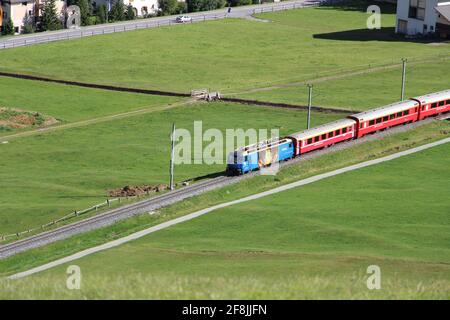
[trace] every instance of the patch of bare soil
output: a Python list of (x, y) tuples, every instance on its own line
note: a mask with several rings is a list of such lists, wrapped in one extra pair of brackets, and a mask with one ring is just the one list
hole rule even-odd
[(22, 129), (30, 127), (45, 127), (53, 125), (59, 122), (58, 120), (52, 117), (44, 115), (38, 112), (33, 112), (19, 109), (15, 109), (0, 107), (0, 131), (9, 131), (15, 129)]
[(154, 192), (160, 192), (168, 189), (168, 185), (164, 184), (160, 184), (158, 185), (153, 185), (131, 186), (125, 186), (121, 188), (114, 189), (108, 190), (108, 196), (111, 197), (129, 197), (136, 196), (147, 195)]

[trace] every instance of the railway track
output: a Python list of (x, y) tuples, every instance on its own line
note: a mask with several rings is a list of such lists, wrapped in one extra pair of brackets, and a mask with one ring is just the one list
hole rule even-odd
[(160, 195), (140, 202), (118, 208), (89, 218), (32, 236), (24, 239), (0, 246), (0, 260), (15, 254), (69, 237), (73, 235), (109, 225), (132, 216), (149, 212), (185, 199), (239, 180), (241, 177), (229, 177), (222, 175), (215, 178)]
[[(223, 173), (206, 181), (200, 182), (148, 199), (132, 204), (111, 210), (101, 214), (48, 231), (20, 240), (1, 246), (0, 247), (0, 260), (16, 254), (54, 242), (67, 238), (73, 235), (100, 228), (135, 215), (143, 214), (183, 200), (200, 194), (218, 188), (258, 175), (260, 171), (256, 171), (245, 175), (240, 176), (228, 177)], [(379, 139), (386, 136), (406, 131), (431, 122), (436, 118), (429, 118), (421, 121), (405, 125), (390, 128), (389, 130), (383, 131), (368, 135), (356, 140), (350, 140), (340, 143), (328, 148), (313, 151), (296, 158), (289, 161), (280, 163), (280, 167), (289, 166), (307, 160), (321, 156), (328, 153), (346, 149), (352, 146)]]

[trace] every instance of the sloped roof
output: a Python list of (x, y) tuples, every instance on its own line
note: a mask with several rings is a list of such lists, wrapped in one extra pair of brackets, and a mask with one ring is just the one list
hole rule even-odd
[(435, 7), (435, 10), (443, 17), (448, 21), (450, 22), (450, 4), (445, 4), (447, 5), (439, 5)]

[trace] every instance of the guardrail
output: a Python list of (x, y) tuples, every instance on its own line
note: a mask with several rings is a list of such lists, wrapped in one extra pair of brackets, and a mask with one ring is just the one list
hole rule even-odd
[[(131, 21), (118, 24), (107, 24), (88, 27), (84, 30), (83, 29), (75, 30), (65, 30), (58, 33), (36, 33), (31, 37), (23, 39), (19, 38), (10, 38), (0, 43), (0, 49), (6, 49), (26, 46), (30, 45), (48, 43), (57, 41), (77, 39), (98, 35), (152, 28), (169, 26), (181, 24), (176, 22), (174, 18), (170, 18), (162, 21), (161, 18), (149, 18), (147, 19), (139, 19), (135, 21)], [(266, 6), (259, 8), (249, 9), (249, 13), (258, 14), (260, 13), (273, 12), (315, 6), (321, 5), (318, 3), (288, 3), (286, 4), (280, 3), (272, 6)], [(194, 14), (190, 23), (195, 23), (210, 20), (224, 19), (230, 16), (226, 13), (211, 13), (209, 14), (205, 12), (204, 14)], [(239, 7), (235, 7), (234, 10), (243, 10)]]

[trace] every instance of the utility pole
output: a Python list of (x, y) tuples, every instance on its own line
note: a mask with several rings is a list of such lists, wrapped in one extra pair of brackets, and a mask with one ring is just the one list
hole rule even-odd
[(312, 96), (312, 91), (313, 85), (311, 84), (307, 84), (309, 94), (308, 103), (308, 107), (307, 124), (307, 129), (311, 128), (310, 127), (310, 118), (311, 114)]
[(173, 123), (171, 138), (171, 151), (170, 170), (170, 190), (174, 190), (174, 154), (175, 136), (175, 123)]
[(402, 73), (402, 79), (401, 96), (401, 101), (404, 101), (405, 82), (406, 78), (406, 64), (407, 60), (406, 58), (402, 58), (402, 66), (403, 64)]

